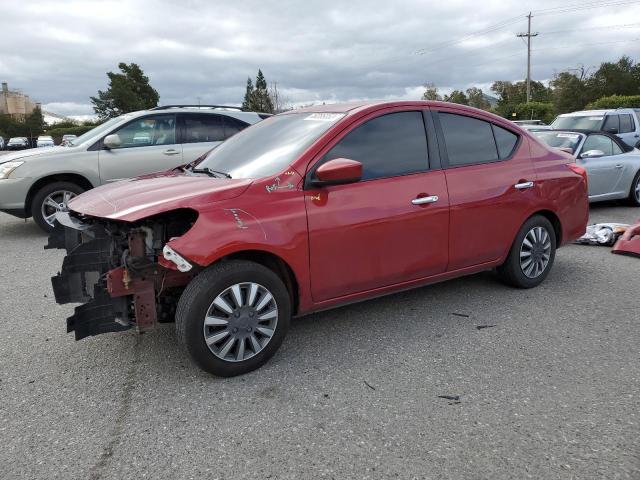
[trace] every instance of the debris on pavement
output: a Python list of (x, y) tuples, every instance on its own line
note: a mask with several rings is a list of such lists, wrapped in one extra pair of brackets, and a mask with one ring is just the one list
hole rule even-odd
[(612, 249), (612, 253), (633, 256), (640, 257), (640, 223), (639, 223), (631, 227), (627, 228), (623, 235), (619, 238)]
[(613, 246), (621, 235), (631, 226), (627, 224), (609, 223), (601, 223), (588, 226), (585, 234), (574, 242), (578, 244)]
[(438, 398), (449, 400), (448, 406), (449, 405), (455, 405), (460, 404), (462, 403), (460, 399), (461, 397), (458, 395), (439, 395)]
[(479, 330), (485, 329), (487, 328), (491, 328), (497, 326), (494, 324), (492, 325), (478, 325), (475, 327)]
[(363, 380), (365, 385), (371, 389), (374, 390), (376, 390), (376, 388), (374, 387), (365, 380)]
[(460, 313), (452, 312), (451, 315), (452, 315), (465, 318), (469, 318), (470, 316), (471, 315)]

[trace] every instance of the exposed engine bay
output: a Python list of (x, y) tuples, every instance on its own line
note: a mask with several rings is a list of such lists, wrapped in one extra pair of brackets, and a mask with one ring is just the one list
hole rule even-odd
[(166, 245), (170, 239), (184, 234), (194, 225), (198, 213), (185, 208), (132, 223), (83, 216), (74, 212), (57, 213), (56, 225), (45, 248), (58, 248), (67, 250), (60, 272), (51, 279), (56, 302), (60, 304), (81, 303), (67, 320), (67, 332), (75, 332), (76, 340), (103, 333), (120, 331), (136, 328), (139, 333), (153, 329), (158, 322), (170, 322), (174, 320), (175, 310), (181, 292), (197, 272), (188, 262)]

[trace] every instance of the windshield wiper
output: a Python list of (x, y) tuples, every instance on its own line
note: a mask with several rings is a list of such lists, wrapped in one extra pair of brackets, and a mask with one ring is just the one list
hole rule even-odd
[(207, 167), (204, 167), (200, 168), (192, 168), (190, 171), (194, 173), (205, 173), (213, 177), (218, 178), (227, 178), (232, 179), (231, 175), (225, 172), (218, 171), (211, 169)]

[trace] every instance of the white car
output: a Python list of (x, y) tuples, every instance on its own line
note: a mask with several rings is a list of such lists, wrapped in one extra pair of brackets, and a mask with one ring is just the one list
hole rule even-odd
[(52, 137), (50, 136), (39, 136), (37, 139), (37, 146), (38, 148), (49, 147), (54, 147), (55, 145)]
[(602, 131), (615, 135), (623, 140), (626, 144), (640, 149), (640, 109), (624, 108), (617, 109), (597, 110), (586, 110), (563, 114), (558, 116), (551, 125), (552, 129), (557, 130), (579, 130)]

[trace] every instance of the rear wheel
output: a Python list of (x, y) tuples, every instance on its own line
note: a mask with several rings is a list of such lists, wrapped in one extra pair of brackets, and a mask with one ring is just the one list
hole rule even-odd
[(640, 171), (638, 171), (635, 176), (631, 186), (630, 193), (628, 199), (629, 203), (634, 206), (640, 206)]
[(543, 216), (537, 215), (527, 220), (518, 233), (504, 264), (497, 268), (498, 277), (506, 284), (519, 288), (531, 288), (540, 284), (547, 276), (553, 264), (555, 258), (556, 242), (555, 231), (549, 220)]
[(179, 301), (176, 314), (176, 328), (178, 336), (195, 363), (203, 369), (215, 375), (227, 377), (243, 374), (258, 368), (271, 358), (282, 342), (289, 326), (291, 313), (291, 301), (286, 286), (274, 272), (263, 266), (253, 262), (237, 260), (219, 263), (208, 268), (192, 280), (183, 293)]
[(53, 182), (42, 187), (34, 196), (31, 207), (31, 213), (34, 220), (45, 232), (52, 232), (55, 219), (55, 214), (60, 211), (66, 211), (68, 207), (68, 203), (71, 199), (85, 191), (85, 189), (76, 184), (69, 182)]

